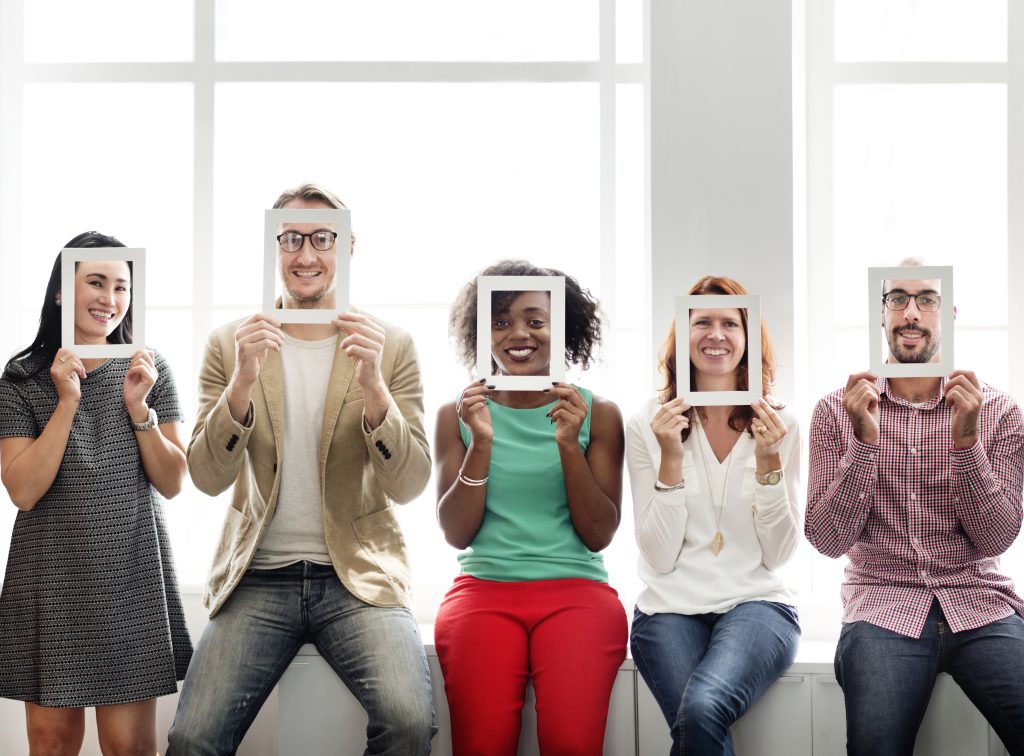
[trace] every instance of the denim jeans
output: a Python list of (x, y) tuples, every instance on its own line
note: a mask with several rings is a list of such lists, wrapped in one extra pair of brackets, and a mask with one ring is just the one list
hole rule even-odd
[(655, 697), (671, 730), (674, 754), (735, 754), (729, 728), (789, 666), (795, 657), (800, 633), (796, 609), (787, 605), (763, 601), (753, 601), (740, 604), (727, 613), (694, 615), (668, 614), (647, 615), (636, 609), (631, 634), (631, 647), (636, 666)]
[(428, 666), (417, 626), (408, 609), (374, 607), (356, 598), (342, 585), (332, 567), (302, 562), (279, 569), (249, 571), (218, 614), (209, 621), (195, 650), (179, 700), (176, 717), (169, 733), (168, 756), (209, 756), (234, 753), (270, 692), (303, 644), (311, 641), (368, 713), (366, 753), (405, 756), (428, 753), (435, 730)]
[(949, 629), (937, 600), (933, 602), (919, 640), (861, 621), (844, 624), (835, 656), (836, 677), (844, 692), (847, 721), (847, 748), (850, 755), (882, 756), (913, 753), (916, 737), (928, 704), (938, 672), (947, 671), (986, 718), (1011, 754), (1024, 754), (1024, 621), (1017, 614), (972, 630), (954, 633)]

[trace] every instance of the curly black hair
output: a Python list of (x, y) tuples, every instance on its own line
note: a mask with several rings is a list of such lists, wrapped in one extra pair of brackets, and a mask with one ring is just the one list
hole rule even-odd
[[(524, 260), (503, 260), (479, 272), (478, 276), (563, 276), (565, 280), (565, 359), (567, 363), (587, 369), (594, 360), (595, 351), (601, 340), (601, 319), (598, 302), (588, 290), (582, 287), (575, 278), (555, 269), (537, 267)], [(476, 365), (477, 313), (477, 284), (475, 276), (463, 287), (452, 306), (449, 315), (449, 335), (454, 343), (459, 361), (472, 373)], [(492, 293), (492, 312), (506, 307), (520, 292), (497, 291)], [(498, 369), (492, 359), (492, 370)]]

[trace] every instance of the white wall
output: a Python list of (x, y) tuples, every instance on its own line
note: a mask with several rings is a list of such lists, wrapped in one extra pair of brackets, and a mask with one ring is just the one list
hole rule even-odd
[(751, 291), (762, 294), (762, 314), (770, 329), (780, 366), (776, 394), (787, 399), (795, 397), (793, 220), (792, 11), (790, 0), (715, 0), (650, 0), (650, 212), (653, 330), (653, 344), (660, 345), (673, 315), (673, 296), (688, 289), (701, 275), (718, 274), (735, 278)]

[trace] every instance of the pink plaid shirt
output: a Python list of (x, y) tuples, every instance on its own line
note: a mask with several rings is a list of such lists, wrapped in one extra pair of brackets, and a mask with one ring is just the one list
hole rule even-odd
[(1010, 396), (984, 384), (977, 444), (961, 451), (952, 448), (951, 408), (938, 398), (918, 407), (888, 393), (888, 380), (878, 379), (880, 442), (873, 446), (857, 440), (842, 403), (843, 388), (818, 401), (809, 429), (810, 467), (805, 535), (818, 551), (833, 558), (846, 554), (849, 560), (841, 593), (844, 606), (843, 623), (866, 621), (904, 635), (919, 638), (932, 600), (937, 599), (953, 632), (979, 627), (1015, 613), (1024, 614), (1024, 605), (1009, 578), (1000, 573), (998, 556), (1011, 546), (1021, 528), (1024, 469), (1024, 423), (1020, 409)]

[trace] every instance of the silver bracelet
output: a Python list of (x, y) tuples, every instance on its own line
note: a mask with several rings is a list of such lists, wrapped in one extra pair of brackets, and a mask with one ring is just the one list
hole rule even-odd
[(468, 486), (475, 487), (484, 485), (488, 482), (489, 476), (479, 480), (469, 478), (463, 474), (460, 473), (458, 477), (459, 481)]
[(684, 489), (685, 487), (685, 479), (682, 479), (679, 483), (672, 486), (668, 486), (664, 484), (659, 480), (655, 481), (654, 487), (657, 492), (667, 492)]

